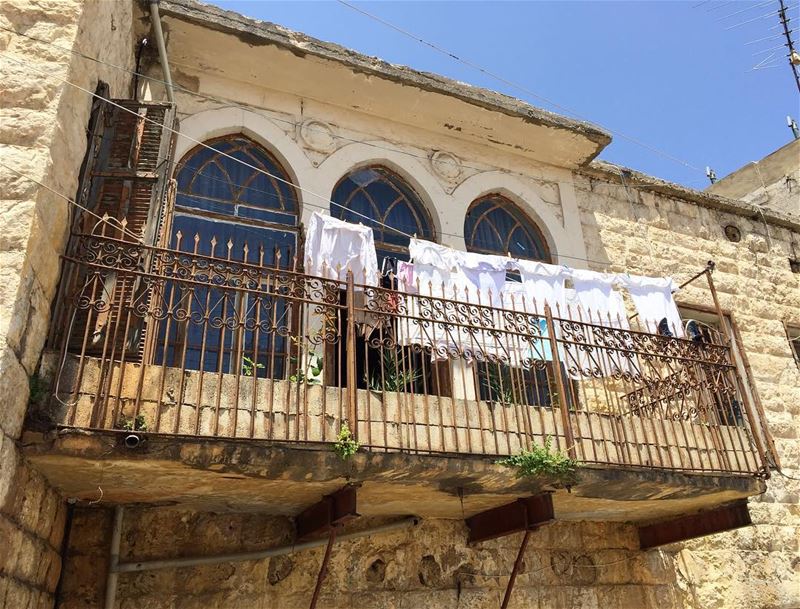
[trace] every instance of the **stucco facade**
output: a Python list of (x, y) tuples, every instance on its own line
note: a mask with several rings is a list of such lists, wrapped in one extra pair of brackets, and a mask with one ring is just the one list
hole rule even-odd
[[(174, 157), (178, 163), (200, 141), (242, 133), (275, 155), (297, 188), (302, 220), (325, 207), (338, 181), (354, 168), (380, 164), (406, 180), (428, 208), (438, 242), (463, 250), (464, 217), (471, 202), (497, 192), (515, 203), (540, 229), (556, 262), (578, 268), (687, 279), (713, 260), (721, 307), (732, 317), (785, 474), (800, 478), (800, 376), (783, 325), (800, 326), (800, 277), (787, 263), (800, 252), (800, 225), (791, 217), (741, 201), (689, 190), (593, 159), (610, 140), (601, 129), (542, 113), (507, 98), (413, 72), (186, 0), (161, 3), (179, 124)], [(0, 30), (0, 69), (3, 75), (0, 122), (0, 349), (0, 532), (8, 551), (0, 561), (0, 598), (4, 607), (102, 607), (112, 515), (103, 487), (116, 473), (98, 458), (96, 485), (67, 495), (68, 476), (47, 478), (29, 463), (44, 462), (42, 433), (23, 430), (32, 378), (37, 379), (71, 213), (66, 201), (17, 172), (73, 199), (76, 192), (94, 90), (100, 80), (109, 84), (112, 97), (129, 98), (136, 40), (151, 33), (147, 8), (136, 2), (54, 2), (15, 0), (0, 5), (0, 26), (46, 40), (47, 44)], [(780, 608), (800, 606), (800, 483), (773, 471), (765, 493), (749, 500), (754, 526), (646, 552), (639, 551), (633, 525), (600, 517), (558, 522), (532, 535), (511, 607), (725, 607)], [(461, 519), (429, 518), (412, 530), (337, 545), (319, 607), (498, 607), (517, 550), (518, 535), (475, 547), (467, 546)], [(119, 576), (118, 607), (306, 607), (322, 553), (321, 549), (279, 559)], [(123, 530), (121, 553), (125, 560), (256, 550), (291, 540), (286, 516), (259, 512), (253, 498), (205, 512), (202, 505), (136, 505)], [(162, 72), (151, 44), (141, 63), (140, 98), (163, 101)], [(709, 307), (709, 292), (691, 286), (677, 295), (681, 305)], [(62, 556), (68, 497), (78, 499)], [(729, 242), (723, 230), (730, 224), (741, 230), (741, 242)], [(224, 497), (229, 482), (219, 480), (216, 492)], [(153, 472), (168, 470), (153, 459)], [(106, 62), (89, 61), (69, 49)]]

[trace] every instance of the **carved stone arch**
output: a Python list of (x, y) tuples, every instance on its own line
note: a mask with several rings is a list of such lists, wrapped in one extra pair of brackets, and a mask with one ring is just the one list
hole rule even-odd
[(370, 166), (381, 166), (391, 171), (404, 180), (419, 197), (432, 221), (437, 241), (441, 239), (442, 232), (451, 233), (447, 217), (450, 204), (450, 198), (437, 180), (420, 160), (401, 152), (375, 147), (381, 142), (375, 142), (375, 146), (368, 143), (353, 143), (341, 148), (327, 158), (317, 169), (318, 173), (316, 181), (322, 193), (329, 197), (343, 177), (356, 170)]
[[(301, 149), (291, 137), (266, 116), (240, 108), (224, 107), (199, 112), (181, 120), (180, 133), (189, 137), (177, 136), (175, 156), (179, 164), (187, 153), (197, 146), (197, 141), (203, 142), (220, 137), (240, 133), (262, 146), (278, 161), (289, 176), (290, 181), (294, 184), (300, 208), (300, 213), (304, 213), (308, 202), (312, 206), (324, 206), (324, 202), (310, 193), (315, 191), (313, 187), (313, 173), (315, 169)], [(316, 193), (326, 198), (326, 193)]]
[(470, 206), (474, 201), (491, 194), (501, 195), (513, 203), (536, 224), (545, 240), (553, 261), (571, 266), (585, 266), (580, 262), (586, 258), (586, 250), (582, 234), (570, 234), (557, 216), (549, 209), (549, 205), (543, 201), (533, 185), (520, 178), (503, 173), (494, 171), (481, 173), (468, 178), (457, 187), (453, 194), (453, 208), (459, 214), (461, 221), (460, 228), (463, 232), (463, 223)]

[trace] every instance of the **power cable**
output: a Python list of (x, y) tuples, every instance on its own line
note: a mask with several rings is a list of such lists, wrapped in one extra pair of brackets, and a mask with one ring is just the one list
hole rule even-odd
[[(567, 114), (586, 122), (591, 121), (575, 111), (568, 108), (534, 92), (529, 89), (491, 71), (473, 62), (460, 57), (452, 52), (422, 38), (388, 21), (370, 13), (344, 0), (335, 0), (339, 3), (406, 36), (487, 76), (545, 102)], [(693, 170), (704, 173), (704, 170), (685, 161), (642, 142), (619, 131), (608, 129), (610, 133)]]
[[(70, 49), (40, 38), (0, 25), (0, 29), (78, 56), (90, 61), (126, 72), (137, 77), (167, 86), (166, 81), (85, 54), (75, 49)], [(229, 99), (193, 91), (173, 83), (172, 88), (185, 94), (207, 100), (212, 101), (243, 110), (252, 111), (253, 107), (240, 104)], [(354, 143), (364, 144), (378, 149), (402, 154), (422, 160), (428, 160), (427, 156), (396, 148), (385, 147), (370, 141), (355, 139), (333, 133), (335, 138)], [(269, 120), (283, 123), (296, 128), (301, 124), (296, 121), (290, 120), (270, 115)], [(485, 171), (487, 167), (472, 165), (462, 162), (464, 167), (478, 171)], [(371, 133), (354, 129), (350, 129), (355, 132), (374, 137), (380, 137)], [(238, 187), (258, 192), (270, 194), (251, 187), (241, 185)], [(524, 176), (528, 179), (542, 183), (548, 181), (529, 176)], [(628, 187), (640, 190), (647, 190), (631, 183)], [(322, 132), (322, 130), (309, 125), (310, 129)], [(174, 166), (182, 166), (179, 162)], [(697, 183), (700, 181), (696, 180), (690, 183)], [(450, 235), (460, 237), (463, 235)]]
[(84, 211), (94, 217), (98, 219), (98, 223), (103, 222), (115, 227), (134, 239), (139, 243), (143, 243), (141, 236), (137, 235), (130, 231), (117, 219), (110, 216), (102, 217), (93, 211), (54, 189), (41, 181), (26, 174), (4, 163), (0, 162), (1, 166), (13, 172), (19, 176), (44, 188), (53, 194), (63, 199), (72, 205)]
[[(47, 77), (53, 78), (84, 92), (91, 97), (99, 99), (111, 105), (131, 114), (144, 121), (155, 125), (178, 136), (186, 139), (202, 147), (213, 151), (218, 154), (283, 183), (324, 201), (328, 203), (328, 207), (307, 202), (303, 204), (326, 211), (330, 211), (330, 205), (336, 206), (377, 225), (381, 226), (410, 239), (412, 235), (360, 213), (330, 199), (307, 189), (299, 186), (290, 181), (248, 163), (231, 155), (218, 150), (207, 144), (180, 132), (175, 129), (157, 121), (140, 115), (136, 112), (66, 79), (33, 67), (27, 66), (31, 69)], [(611, 266), (609, 262), (559, 253), (559, 257), (594, 263), (607, 268)], [(440, 234), (462, 238), (463, 235), (444, 232)], [(13, 62), (19, 65), (26, 65), (21, 61), (8, 57)], [(7, 51), (0, 51), (7, 54)]]

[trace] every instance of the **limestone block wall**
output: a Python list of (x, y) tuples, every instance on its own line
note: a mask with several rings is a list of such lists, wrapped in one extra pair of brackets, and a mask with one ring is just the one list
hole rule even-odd
[(4, 0), (0, 5), (0, 26), (47, 41), (43, 44), (7, 31), (0, 31), (0, 175), (0, 399), (0, 525), (3, 550), (0, 554), (0, 605), (11, 607), (51, 607), (60, 568), (58, 556), (63, 530), (64, 504), (43, 478), (26, 464), (17, 445), (29, 399), (29, 377), (34, 374), (48, 328), (51, 302), (59, 279), (59, 256), (65, 245), (71, 209), (63, 199), (17, 174), (15, 170), (69, 197), (74, 197), (80, 165), (86, 146), (86, 131), (92, 100), (86, 93), (64, 84), (60, 79), (67, 79), (93, 92), (100, 78), (108, 83), (113, 95), (128, 95), (128, 73), (98, 66), (69, 52), (74, 49), (122, 65), (132, 65), (132, 24), (130, 3), (98, 0)]
[[(495, 609), (500, 605), (521, 539), (520, 534), (470, 547), (466, 545), (466, 529), (462, 521), (428, 520), (413, 528), (335, 544), (318, 607), (322, 609), (396, 609), (445, 608)], [(634, 527), (620, 523), (553, 523), (532, 534), (510, 604), (511, 608), (566, 609), (570, 608), (659, 609), (665, 607), (699, 608), (680, 574), (681, 558), (676, 549), (640, 553)], [(307, 608), (325, 548), (317, 549), (270, 559), (120, 575), (117, 599), (120, 607), (206, 609), (279, 607), (283, 609)], [(173, 508), (127, 509), (120, 556), (121, 562), (257, 550), (291, 543), (292, 529), (289, 519), (258, 514), (216, 514), (181, 511)], [(112, 514), (110, 509), (77, 509), (67, 560), (61, 609), (102, 606)], [(348, 529), (367, 528), (383, 522), (356, 520)]]
[[(672, 275), (680, 281), (712, 259), (716, 262), (715, 281), (722, 307), (731, 312), (741, 337), (741, 346), (752, 368), (754, 379), (784, 470), (795, 481), (775, 473), (769, 481), (767, 494), (750, 500), (754, 527), (687, 543), (680, 553), (681, 572), (702, 607), (788, 607), (800, 605), (800, 558), (797, 551), (800, 534), (800, 442), (800, 371), (794, 362), (782, 323), (800, 323), (800, 274), (792, 273), (788, 261), (800, 244), (800, 234), (750, 218), (710, 209), (685, 201), (643, 191), (634, 180), (626, 191), (617, 177), (576, 175), (576, 190), (589, 257), (617, 271), (651, 275)], [(677, 294), (679, 302), (713, 306), (708, 289), (690, 288)], [(727, 224), (735, 224), (743, 234), (740, 243), (728, 242), (722, 230)]]

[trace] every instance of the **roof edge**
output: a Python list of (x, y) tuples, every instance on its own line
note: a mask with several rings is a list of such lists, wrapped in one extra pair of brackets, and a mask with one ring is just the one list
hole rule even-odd
[[(584, 165), (592, 161), (611, 141), (612, 135), (602, 128), (586, 121), (576, 120), (538, 108), (516, 98), (487, 89), (470, 85), (432, 73), (424, 72), (402, 65), (389, 63), (379, 58), (365, 55), (334, 43), (326, 42), (272, 23), (250, 18), (240, 14), (194, 0), (160, 0), (159, 6), (162, 16), (170, 16), (235, 35), (248, 44), (256, 46), (270, 44), (282, 47), (297, 55), (311, 55), (345, 65), (354, 70), (431, 92), (445, 95), (488, 110), (502, 113), (535, 125), (570, 131), (583, 137), (596, 145), (595, 151), (585, 159)], [(147, 0), (140, 0), (144, 6)]]
[(788, 229), (794, 232), (800, 233), (800, 220), (787, 214), (753, 204), (704, 191), (699, 191), (671, 182), (619, 165), (605, 161), (595, 160), (575, 172), (590, 177), (620, 181), (621, 174), (630, 183), (647, 191), (674, 197), (692, 202), (700, 206), (767, 222), (773, 225)]

